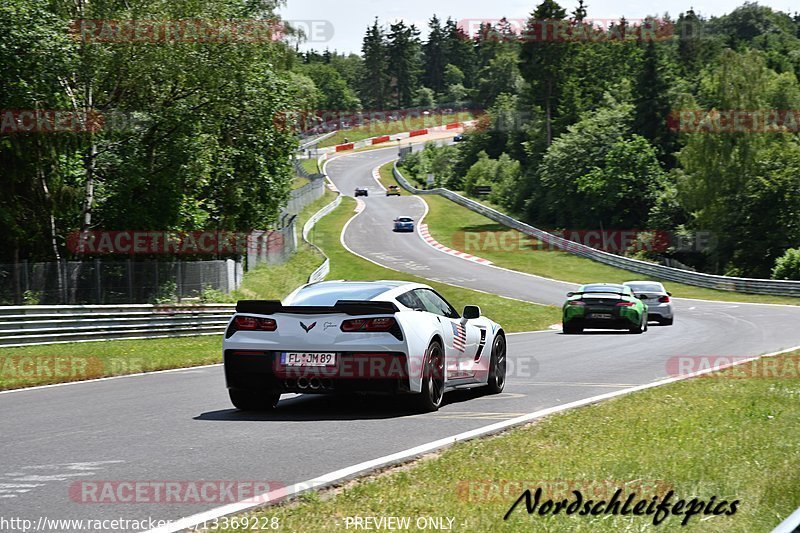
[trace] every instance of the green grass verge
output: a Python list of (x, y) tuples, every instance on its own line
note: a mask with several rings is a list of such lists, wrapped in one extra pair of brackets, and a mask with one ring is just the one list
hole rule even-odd
[(310, 183), (308, 179), (303, 177), (297, 176), (292, 180), (291, 187), (292, 190), (296, 190), (301, 188)]
[(504, 522), (503, 517), (523, 491), (542, 487), (543, 500), (575, 499), (570, 490), (580, 490), (586, 498), (609, 500), (617, 488), (624, 489), (623, 503), (630, 491), (646, 501), (674, 490), (671, 502), (696, 498), (707, 502), (716, 495), (716, 502), (740, 500), (734, 516), (701, 515), (690, 518), (686, 527), (681, 527), (682, 516), (669, 516), (660, 526), (664, 531), (729, 532), (770, 531), (797, 507), (800, 497), (796, 474), (800, 469), (800, 379), (800, 357), (777, 357), (775, 362), (791, 372), (774, 373), (772, 378), (730, 379), (724, 373), (663, 386), (556, 415), (494, 437), (458, 444), (439, 454), (367, 479), (350, 482), (336, 491), (310, 495), (293, 502), (265, 510), (255, 516), (276, 517), (283, 529), (294, 531), (343, 530), (346, 516), (416, 516), (453, 517), (456, 531), (550, 531), (557, 532), (652, 531), (653, 516), (596, 516), (527, 514), (523, 502)]
[(0, 353), (0, 390), (4, 390), (137, 373), (221, 363), (221, 339), (219, 335), (208, 336), (137, 340), (120, 340), (114, 341), (5, 348)]
[(302, 167), (310, 174), (315, 174), (319, 173), (318, 163), (316, 158), (311, 158), (309, 159), (301, 159), (300, 162)]
[(347, 140), (351, 142), (356, 142), (370, 138), (386, 135), (392, 135), (425, 128), (439, 126), (459, 121), (468, 121), (474, 118), (471, 113), (464, 112), (443, 115), (439, 114), (412, 118), (397, 122), (384, 122), (367, 126), (362, 126), (340, 131), (320, 143), (320, 148), (342, 144)]
[[(430, 211), (425, 220), (433, 237), (443, 245), (487, 259), (501, 267), (554, 279), (581, 284), (598, 282), (617, 283), (641, 279), (640, 274), (602, 264), (564, 252), (544, 249), (537, 240), (504, 226), (438, 195), (427, 195), (422, 198), (429, 204)], [(654, 278), (662, 283), (675, 297), (737, 302), (800, 305), (800, 298), (735, 293), (692, 286)], [(391, 164), (381, 168), (382, 177), (385, 172), (389, 183), (396, 183), (391, 172)]]
[(560, 311), (554, 307), (537, 305), (434, 282), (415, 276), (387, 269), (349, 253), (340, 243), (341, 228), (353, 215), (353, 210), (356, 204), (352, 198), (344, 198), (341, 206), (325, 219), (325, 223), (318, 225), (311, 237), (313, 242), (322, 249), (331, 259), (331, 272), (327, 279), (373, 280), (396, 279), (428, 284), (447, 297), (453, 305), (460, 309), (467, 305), (478, 305), (486, 315), (501, 323), (507, 332), (530, 331), (544, 329), (560, 321)]

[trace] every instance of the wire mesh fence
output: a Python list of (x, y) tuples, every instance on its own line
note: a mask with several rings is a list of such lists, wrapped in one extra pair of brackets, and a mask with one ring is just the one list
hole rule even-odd
[(246, 249), (232, 258), (205, 260), (180, 259), (170, 253), (158, 258), (129, 255), (110, 255), (78, 261), (29, 262), (25, 261), (13, 264), (0, 264), (0, 305), (53, 305), (165, 303), (199, 299), (209, 301), (218, 301), (220, 294), (228, 294), (241, 286), (245, 268), (250, 271), (260, 264), (282, 264), (289, 260), (298, 245), (295, 230), (296, 216), (285, 212), (281, 220), (279, 229), (251, 232), (245, 236)]
[(0, 305), (17, 305), (21, 304), (40, 305), (158, 303), (205, 297), (212, 291), (228, 293), (240, 286), (243, 273), (242, 261), (226, 260), (200, 261), (148, 261), (96, 259), (89, 261), (27, 262), (0, 265)]

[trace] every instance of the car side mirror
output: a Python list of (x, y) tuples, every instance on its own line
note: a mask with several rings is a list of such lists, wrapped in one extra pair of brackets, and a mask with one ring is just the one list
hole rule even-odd
[(576, 293), (572, 292), (568, 292), (567, 295), (568, 298), (572, 298), (571, 297), (575, 296)]
[(671, 292), (667, 292), (667, 295), (671, 297), (673, 296)]
[(465, 306), (463, 313), (463, 318), (468, 320), (477, 319), (481, 317), (481, 311), (480, 307), (476, 306)]

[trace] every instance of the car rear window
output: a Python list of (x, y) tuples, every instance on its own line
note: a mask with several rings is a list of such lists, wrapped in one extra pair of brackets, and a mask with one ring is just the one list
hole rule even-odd
[(626, 289), (622, 286), (612, 285), (588, 285), (584, 287), (582, 292), (589, 293), (624, 293)]
[(397, 220), (400, 222), (413, 222), (413, 219), (405, 217), (402, 217)]
[(299, 292), (288, 304), (294, 306), (318, 306), (327, 307), (334, 306), (339, 300), (364, 301), (369, 301), (388, 290), (388, 288), (383, 286), (365, 285), (319, 285), (317, 286), (309, 286)]
[(664, 292), (663, 288), (660, 284), (651, 283), (647, 284), (632, 284), (628, 285), (633, 291), (638, 292), (644, 292), (659, 293)]

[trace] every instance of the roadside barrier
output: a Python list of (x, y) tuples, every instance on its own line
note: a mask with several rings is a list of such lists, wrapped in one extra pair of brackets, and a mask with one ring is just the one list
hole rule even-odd
[(559, 237), (524, 223), (475, 201), (443, 188), (428, 190), (418, 190), (408, 182), (395, 163), (394, 174), (398, 182), (409, 192), (422, 195), (431, 194), (439, 195), (499, 223), (533, 237), (546, 244), (572, 254), (618, 268), (635, 272), (649, 278), (657, 278), (712, 289), (743, 293), (800, 297), (800, 281), (776, 280), (730, 277), (689, 271), (624, 257), (600, 250)]
[(0, 346), (7, 347), (125, 339), (157, 338), (186, 336), (217, 335), (223, 333), (235, 309), (234, 304), (200, 304), (196, 305), (96, 305), (74, 306), (18, 306), (0, 307)]

